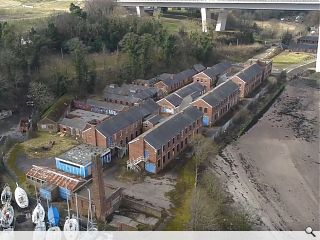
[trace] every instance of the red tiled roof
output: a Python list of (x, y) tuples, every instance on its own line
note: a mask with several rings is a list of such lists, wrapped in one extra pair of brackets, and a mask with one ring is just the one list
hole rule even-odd
[(66, 188), (71, 191), (75, 190), (78, 186), (86, 181), (86, 180), (57, 170), (46, 167), (42, 167), (34, 165), (32, 167), (26, 174), (27, 177), (32, 177), (43, 181), (49, 184), (55, 185)]

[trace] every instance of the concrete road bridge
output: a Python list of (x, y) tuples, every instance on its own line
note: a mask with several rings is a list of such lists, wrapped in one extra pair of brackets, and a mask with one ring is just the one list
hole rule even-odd
[[(173, 7), (196, 8), (201, 8), (202, 30), (203, 32), (207, 32), (207, 9), (221, 9), (218, 18), (215, 30), (217, 31), (221, 31), (225, 30), (226, 23), (227, 19), (228, 9), (250, 9), (273, 10), (299, 10), (303, 11), (310, 10), (319, 11), (320, 15), (320, 0), (117, 0), (117, 2), (123, 6), (132, 7), (136, 7), (137, 12), (138, 16), (142, 15), (144, 11), (144, 7)], [(318, 46), (316, 67), (316, 71), (320, 73), (320, 41), (318, 42)], [(319, 24), (319, 40), (320, 40), (320, 22)]]

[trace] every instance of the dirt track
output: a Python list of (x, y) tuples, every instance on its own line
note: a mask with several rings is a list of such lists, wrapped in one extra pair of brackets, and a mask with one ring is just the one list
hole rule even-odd
[(319, 128), (319, 89), (313, 84), (304, 80), (298, 79), (289, 83), (285, 90), (264, 116), (259, 120), (257, 124), (236, 142), (226, 147), (215, 163), (212, 169), (218, 174), (235, 201), (235, 204), (239, 204), (252, 214), (255, 224), (254, 228), (261, 230), (303, 230), (308, 226), (320, 231), (319, 192)]

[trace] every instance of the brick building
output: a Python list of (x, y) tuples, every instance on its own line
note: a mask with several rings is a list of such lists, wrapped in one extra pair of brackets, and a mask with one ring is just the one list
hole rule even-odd
[(197, 82), (204, 86), (206, 91), (209, 91), (215, 84), (220, 76), (227, 73), (231, 71), (232, 66), (233, 65), (228, 62), (222, 62), (204, 70), (193, 76), (193, 82)]
[(231, 80), (235, 83), (240, 87), (240, 97), (243, 98), (248, 96), (254, 90), (260, 85), (266, 76), (264, 76), (264, 67), (260, 66), (257, 62), (247, 67), (235, 75), (231, 77)]
[(240, 91), (238, 85), (232, 81), (228, 80), (207, 93), (200, 98), (193, 102), (193, 106), (196, 106), (203, 114), (203, 126), (211, 126), (219, 119), (227, 113), (232, 107), (238, 103), (239, 99)]
[(205, 91), (203, 86), (199, 83), (192, 83), (170, 94), (157, 102), (160, 107), (160, 111), (163, 113), (175, 114), (180, 110), (178, 109), (184, 108), (186, 104), (189, 104), (204, 93)]
[(76, 110), (69, 112), (69, 114), (60, 121), (59, 122), (58, 127), (59, 125), (59, 131), (75, 137), (78, 138), (82, 138), (82, 133), (86, 128), (88, 124), (92, 125), (96, 125), (109, 117), (108, 115), (89, 111), (87, 111), (80, 109), (76, 109)]
[(92, 145), (105, 148), (108, 147), (118, 146), (125, 147), (127, 143), (142, 133), (142, 122), (146, 117), (159, 114), (159, 105), (150, 99), (143, 102), (140, 106), (136, 106), (132, 107), (127, 110), (122, 112), (117, 115), (110, 118), (102, 122), (96, 126), (91, 126), (83, 131), (83, 138), (84, 142)]
[(158, 97), (158, 91), (156, 88), (139, 85), (131, 84), (124, 84), (120, 87), (114, 84), (112, 84), (107, 86), (104, 90), (104, 93), (105, 101), (118, 104), (129, 106), (133, 106), (138, 105), (143, 102), (143, 101), (148, 99), (152, 99), (156, 100)]
[(183, 71), (176, 74), (170, 75), (164, 75), (164, 76), (161, 80), (154, 84), (154, 86), (164, 94), (168, 94), (173, 92), (182, 87), (192, 82), (192, 78), (197, 72), (193, 69), (188, 69)]
[(73, 103), (74, 108), (93, 112), (103, 114), (112, 115), (116, 115), (120, 112), (125, 110), (129, 108), (129, 106), (127, 106), (119, 104), (109, 102), (101, 101), (93, 99), (88, 99), (86, 100), (74, 100)]
[(159, 115), (154, 115), (156, 116), (153, 116), (146, 118), (144, 122), (143, 123), (143, 132), (144, 132), (152, 128), (158, 124), (164, 119), (163, 116)]
[(148, 172), (153, 173), (157, 173), (166, 167), (166, 165), (174, 159), (186, 148), (195, 135), (199, 133), (199, 129), (202, 125), (202, 113), (197, 108), (190, 106), (169, 118), (141, 135), (130, 142), (129, 143), (129, 165), (133, 167), (138, 167), (138, 164), (144, 164), (144, 169)]

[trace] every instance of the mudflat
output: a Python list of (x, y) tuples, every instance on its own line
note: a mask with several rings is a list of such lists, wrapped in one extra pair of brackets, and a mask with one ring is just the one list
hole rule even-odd
[(222, 153), (213, 163), (212, 170), (216, 172), (236, 203), (249, 212), (254, 223), (254, 228), (258, 230), (304, 230), (309, 225), (315, 230), (320, 231), (319, 190), (320, 163), (319, 156), (319, 83), (315, 81), (300, 78), (289, 82), (284, 91), (259, 121), (244, 135), (224, 149)]

